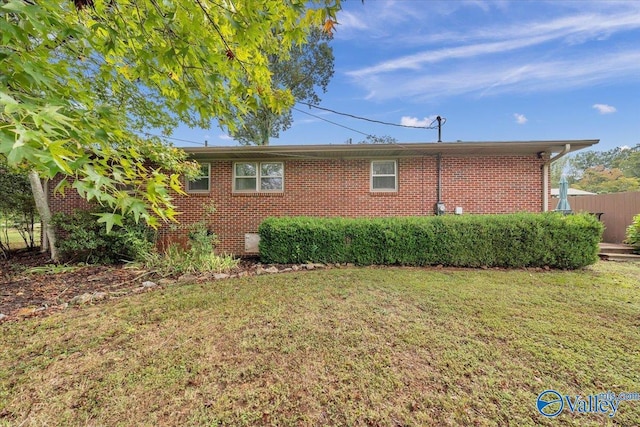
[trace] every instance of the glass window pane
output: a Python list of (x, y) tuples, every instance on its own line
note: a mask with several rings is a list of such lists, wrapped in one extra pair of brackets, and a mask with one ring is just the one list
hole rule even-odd
[(283, 165), (282, 163), (261, 163), (261, 175), (267, 177), (265, 176), (274, 177), (282, 177)]
[(395, 174), (395, 161), (389, 161), (387, 162), (373, 162), (372, 165), (373, 175), (391, 175)]
[(207, 177), (203, 178), (197, 179), (193, 181), (190, 181), (188, 185), (188, 189), (191, 191), (208, 191), (209, 189), (209, 179), (210, 178)]
[(256, 189), (256, 178), (236, 178), (235, 183), (235, 190), (238, 191), (243, 191), (250, 190), (255, 191)]
[(394, 176), (384, 177), (377, 177), (373, 176), (373, 189), (378, 190), (396, 190), (395, 183), (396, 181)]
[(261, 181), (261, 190), (281, 190), (282, 188), (282, 178), (262, 178)]
[(201, 165), (199, 177), (208, 177), (209, 175), (209, 164), (205, 164)]
[(256, 163), (236, 163), (235, 166), (235, 172), (236, 176), (256, 176), (257, 168), (257, 167)]

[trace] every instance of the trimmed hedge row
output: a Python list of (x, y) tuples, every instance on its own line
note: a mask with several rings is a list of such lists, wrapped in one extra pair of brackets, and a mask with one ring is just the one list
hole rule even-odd
[(261, 260), (266, 263), (298, 263), (302, 262), (353, 263), (360, 265), (409, 265), (414, 266), (437, 265), (468, 267), (548, 267), (573, 269), (592, 264), (597, 260), (598, 247), (604, 227), (594, 216), (587, 214), (572, 215), (519, 213), (519, 214), (376, 218), (345, 218), (285, 217), (265, 219), (259, 227)]

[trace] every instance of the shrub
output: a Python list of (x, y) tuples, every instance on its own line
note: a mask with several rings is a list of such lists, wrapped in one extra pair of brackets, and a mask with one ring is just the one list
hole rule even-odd
[(631, 225), (627, 228), (626, 233), (626, 243), (627, 243), (635, 247), (637, 253), (640, 251), (640, 213), (634, 217)]
[(557, 213), (535, 214), (523, 214), (481, 215), (360, 219), (296, 217), (290, 218), (267, 218), (260, 226), (260, 254), (263, 262), (278, 263), (320, 262), (328, 263), (349, 262), (361, 265), (381, 264), (388, 265), (440, 265), (467, 267), (493, 266), (506, 267), (522, 267), (549, 266), (559, 268), (578, 268), (594, 263), (597, 259), (598, 247), (603, 227), (592, 215), (562, 215)]
[(208, 229), (205, 221), (201, 221), (188, 226), (188, 232), (189, 240), (187, 249), (177, 244), (170, 245), (164, 253), (153, 253), (146, 257), (145, 263), (148, 268), (156, 269), (168, 274), (179, 273), (220, 272), (229, 270), (237, 266), (240, 261), (228, 255), (218, 255), (214, 252), (217, 241), (217, 236)]
[(114, 227), (108, 234), (104, 225), (97, 222), (97, 217), (92, 212), (84, 211), (77, 211), (70, 215), (62, 213), (58, 213), (53, 216), (53, 223), (59, 236), (58, 247), (61, 258), (66, 261), (84, 262), (95, 264), (111, 264), (126, 261), (139, 261), (144, 259), (153, 249), (154, 232), (142, 223), (136, 223), (131, 219), (125, 219), (122, 227)]

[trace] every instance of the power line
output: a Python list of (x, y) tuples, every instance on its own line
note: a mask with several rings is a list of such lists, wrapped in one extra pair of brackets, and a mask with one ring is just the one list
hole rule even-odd
[(369, 137), (374, 137), (371, 135), (343, 125), (332, 121), (313, 114), (304, 111), (294, 107), (292, 107), (292, 109), (299, 112), (310, 116), (329, 123), (346, 129), (366, 136)]
[[(360, 120), (381, 124), (391, 126), (407, 128), (424, 129), (438, 129), (438, 125), (433, 125), (438, 121), (435, 119), (431, 122), (429, 126), (420, 126), (406, 125), (388, 122), (367, 118), (347, 113), (339, 112), (328, 108), (322, 107), (305, 102), (298, 102), (300, 103), (309, 106), (310, 108), (314, 108), (332, 113), (349, 117)], [(442, 118), (442, 125), (446, 122), (446, 118)]]
[(182, 142), (191, 143), (206, 146), (206, 144), (205, 143), (189, 140), (172, 137), (153, 134), (152, 133), (144, 132), (145, 137), (146, 136), (155, 137), (163, 139), (167, 139)]

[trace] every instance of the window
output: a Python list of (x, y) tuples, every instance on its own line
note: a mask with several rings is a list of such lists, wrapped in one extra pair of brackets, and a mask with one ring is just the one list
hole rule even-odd
[(206, 163), (207, 164), (201, 164), (200, 174), (193, 180), (187, 182), (187, 192), (206, 192), (210, 191), (210, 164)]
[(234, 164), (234, 191), (238, 192), (277, 191), (283, 191), (283, 180), (284, 176), (283, 171), (284, 167), (282, 162), (239, 162)]
[(394, 160), (377, 160), (371, 162), (371, 191), (397, 191), (397, 162)]

